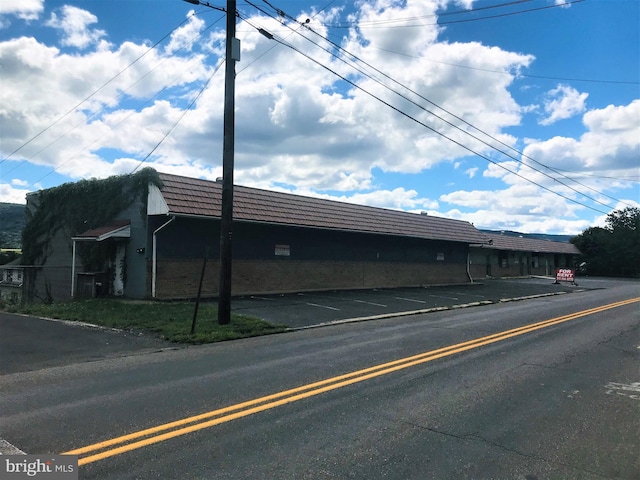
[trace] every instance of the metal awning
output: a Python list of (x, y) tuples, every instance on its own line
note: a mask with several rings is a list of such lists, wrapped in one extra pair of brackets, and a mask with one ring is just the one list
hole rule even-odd
[(130, 238), (130, 220), (118, 220), (102, 226), (92, 229), (72, 238), (73, 241), (95, 241), (100, 242), (112, 238)]

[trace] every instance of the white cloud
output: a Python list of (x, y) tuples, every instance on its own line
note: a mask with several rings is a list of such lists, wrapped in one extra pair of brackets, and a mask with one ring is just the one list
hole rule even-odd
[[(320, 66), (257, 33), (249, 23), (240, 22), (237, 29), (242, 45), (242, 60), (236, 68), (236, 122), (235, 183), (289, 191), (362, 204), (447, 215), (472, 221), (477, 225), (507, 228), (519, 223), (538, 231), (581, 230), (575, 213), (582, 208), (526, 182), (518, 173), (546, 186), (554, 182), (515, 161), (502, 163), (511, 173), (491, 163), (483, 171), (461, 159), (470, 155), (450, 138), (488, 156), (491, 149), (379, 84), (386, 85), (457, 125), (468, 126), (434, 106), (439, 105), (509, 145), (518, 144), (513, 129), (534, 106), (520, 105), (511, 94), (514, 78), (534, 61), (534, 56), (476, 42), (443, 42), (439, 26), (395, 29), (413, 18), (437, 12), (446, 2), (438, 0), (404, 1), (378, 0), (362, 4), (341, 46), (409, 88), (404, 88), (360, 63), (377, 81), (363, 76), (298, 35), (289, 35), (283, 23), (260, 16), (248, 20), (283, 38), (367, 91), (358, 90)], [(186, 106), (197, 96), (223, 54), (224, 37), (219, 30), (194, 42), (205, 26), (200, 17), (188, 15), (188, 21), (173, 33), (164, 48), (150, 50), (142, 39), (110, 45), (94, 14), (68, 5), (56, 11), (47, 24), (63, 32), (62, 45), (82, 49), (72, 54), (30, 36), (0, 41), (0, 60), (3, 70), (0, 104), (0, 137), (4, 156), (44, 131), (3, 165), (9, 168), (21, 161), (52, 168), (71, 179), (127, 173), (137, 167), (179, 120), (178, 126), (144, 163), (165, 172), (212, 179), (221, 175), (224, 85), (222, 69), (212, 77), (211, 83), (184, 117)], [(548, 165), (568, 170), (637, 175), (638, 143), (638, 103), (585, 111), (586, 94), (562, 85), (548, 92), (543, 108), (545, 125), (582, 113), (586, 134), (529, 141), (524, 153)], [(472, 178), (475, 186), (433, 200), (409, 188), (378, 187), (374, 172), (419, 173), (448, 162), (458, 170), (455, 185)], [(319, 36), (309, 35), (319, 43), (340, 10), (334, 9), (302, 16)], [(437, 134), (373, 98), (379, 98), (443, 134)], [(22, 184), (13, 183), (0, 189), (0, 197), (12, 198)], [(491, 182), (490, 190), (480, 191), (481, 182)], [(450, 211), (433, 212), (444, 202)], [(584, 180), (594, 187), (604, 186), (596, 180)], [(66, 113), (87, 97), (80, 109)], [(456, 3), (470, 8), (471, 0)]]
[(60, 16), (56, 13), (52, 13), (46, 25), (60, 30), (65, 34), (61, 42), (63, 46), (68, 46), (83, 49), (91, 45), (97, 44), (106, 34), (105, 30), (92, 29), (88, 26), (94, 24), (98, 21), (96, 16), (83, 9), (68, 5), (64, 5), (60, 10)]
[[(507, 185), (506, 189), (459, 191), (440, 196), (440, 201), (453, 207), (445, 215), (473, 222), (477, 227), (496, 229), (518, 229), (524, 232), (578, 234), (590, 226), (604, 225), (605, 216), (594, 211), (592, 220), (583, 220), (591, 211), (583, 204), (590, 203), (596, 210), (609, 212), (638, 202), (639, 193), (637, 184), (626, 179), (638, 178), (638, 162), (640, 158), (640, 100), (634, 100), (630, 104), (591, 110), (583, 115), (583, 121), (588, 130), (580, 138), (556, 137), (543, 141), (529, 140), (522, 163), (511, 161), (487, 165), (482, 177), (500, 180)], [(631, 190), (632, 200), (627, 201), (615, 200), (604, 193), (618, 188), (617, 198), (623, 189)], [(556, 171), (546, 169), (539, 164), (547, 165)], [(529, 169), (529, 164), (538, 170)], [(535, 163), (527, 157), (535, 159)]]
[[(458, 146), (376, 101), (368, 94), (358, 90), (345, 91), (345, 84), (330, 72), (283, 47), (277, 46), (243, 23), (237, 29), (242, 41), (243, 57), (238, 66), (236, 89), (236, 178), (261, 185), (282, 183), (324, 190), (356, 191), (371, 188), (372, 168), (405, 173), (420, 172), (441, 162), (454, 161), (463, 153)], [(77, 179), (86, 169), (76, 165), (96, 165), (97, 172), (114, 160), (99, 158), (103, 149), (119, 149), (121, 158), (145, 157), (180, 117), (188, 98), (193, 96), (208, 73), (203, 54), (179, 52), (197, 48), (192, 41), (204, 25), (198, 17), (190, 16), (188, 22), (174, 33), (163, 53), (129, 42), (80, 55), (67, 55), (32, 38), (19, 38), (0, 43), (0, 60), (12, 66), (4, 77), (2, 97), (17, 107), (0, 113), (0, 127), (6, 127), (2, 145), (10, 152), (58, 120), (56, 126), (21, 150), (15, 160), (23, 158), (42, 165), (50, 165)], [(497, 75), (480, 69), (508, 72), (528, 65), (534, 57), (473, 43), (439, 43), (437, 26), (409, 30), (410, 35), (399, 42), (396, 29), (366, 28), (367, 23), (388, 18), (408, 18), (438, 8), (439, 2), (382, 3), (364, 5), (358, 18), (365, 40), (353, 31), (345, 47), (416, 91), (429, 91), (429, 99), (455, 112), (471, 123), (482, 123), (484, 130), (512, 144), (516, 139), (502, 134), (502, 128), (518, 124), (522, 112), (508, 91), (513, 75)], [(223, 91), (223, 76), (221, 71), (171, 136), (149, 160), (161, 166), (200, 166), (205, 176), (220, 164)], [(104, 31), (91, 29), (98, 19), (88, 11), (66, 6), (48, 22), (65, 32), (64, 43), (83, 49), (105, 37)], [(357, 82), (371, 94), (380, 97), (447, 136), (484, 151), (461, 132), (412, 105), (368, 78)], [(297, 35), (287, 39), (308, 51), (321, 63), (352, 77), (354, 72), (322, 50), (311, 51), (309, 43)], [(176, 78), (175, 97), (140, 108), (125, 102), (133, 98), (149, 98)], [(316, 15), (311, 26), (320, 34), (326, 33), (323, 23), (337, 13), (333, 10)], [(259, 24), (277, 33), (284, 29), (276, 20), (260, 18)], [(61, 115), (90, 95), (91, 100), (59, 122)], [(413, 57), (403, 55), (410, 47), (417, 55)], [(475, 69), (462, 70), (452, 64), (467, 65)], [(423, 105), (429, 104), (405, 91)], [(98, 93), (93, 89), (106, 84)]]
[(562, 200), (556, 195), (530, 184), (514, 185), (502, 190), (486, 191), (458, 191), (439, 197), (440, 201), (453, 206), (464, 207), (464, 211), (456, 207), (442, 213), (449, 217), (469, 221), (479, 228), (498, 230), (505, 230), (514, 229), (524, 232), (553, 233), (562, 234), (578, 234), (589, 226), (590, 222), (579, 219), (577, 213), (585, 208), (568, 201)]
[(301, 195), (340, 201), (353, 204), (373, 206), (398, 210), (419, 211), (438, 209), (438, 202), (434, 200), (426, 198), (421, 198), (416, 190), (407, 190), (403, 188), (397, 188), (392, 190), (379, 190), (367, 193), (360, 193), (349, 195), (336, 196), (319, 194), (313, 190), (302, 189), (298, 189), (293, 192)]
[(26, 194), (30, 193), (31, 189), (17, 188), (11, 184), (5, 183), (0, 183), (0, 201), (5, 203), (26, 204)]
[[(3, 66), (2, 88), (0, 92), (0, 128), (3, 148), (6, 153), (25, 146), (12, 159), (18, 161), (25, 159), (37, 164), (61, 168), (73, 178), (81, 178), (84, 170), (70, 171), (62, 166), (63, 162), (72, 166), (74, 159), (110, 164), (108, 158), (100, 158), (93, 153), (104, 148), (119, 149), (126, 154), (148, 154), (183, 113), (182, 109), (176, 107), (168, 108), (169, 102), (154, 103), (140, 110), (127, 109), (110, 111), (112, 107), (119, 105), (131, 105), (138, 108), (159, 91), (172, 85), (176, 94), (183, 95), (182, 86), (205, 79), (207, 72), (200, 54), (190, 58), (175, 56), (163, 56), (143, 45), (125, 43), (113, 50), (101, 50), (79, 55), (63, 54), (56, 48), (39, 43), (34, 38), (23, 37), (0, 42), (0, 61)], [(80, 109), (72, 111), (72, 107), (87, 99)], [(185, 103), (180, 97), (173, 97), (175, 101)], [(24, 146), (26, 142), (37, 135), (35, 139)]]
[(576, 172), (583, 171), (593, 174), (623, 178), (638, 175), (638, 163), (640, 156), (640, 100), (635, 100), (627, 105), (610, 105), (602, 109), (594, 109), (584, 113), (583, 122), (588, 130), (577, 139), (557, 136), (548, 140), (531, 141), (524, 150), (525, 155), (551, 167)]
[(554, 89), (548, 91), (544, 103), (544, 110), (547, 116), (538, 122), (542, 125), (548, 126), (560, 120), (567, 119), (584, 112), (586, 108), (585, 104), (588, 94), (579, 92), (575, 89), (566, 85), (559, 85)]
[(478, 172), (479, 168), (475, 167), (473, 167), (468, 169), (464, 172), (470, 177), (468, 178), (473, 178), (476, 174)]
[(23, 20), (33, 20), (37, 19), (44, 9), (44, 0), (3, 0), (0, 4), (0, 22), (2, 22), (2, 16), (15, 16)]
[(194, 42), (199, 41), (199, 35), (205, 24), (203, 20), (196, 16), (193, 10), (188, 13), (187, 18), (188, 20), (186, 24), (177, 29), (172, 32), (169, 44), (165, 48), (165, 53), (169, 55), (174, 53), (179, 50), (183, 49), (189, 51), (193, 48)]

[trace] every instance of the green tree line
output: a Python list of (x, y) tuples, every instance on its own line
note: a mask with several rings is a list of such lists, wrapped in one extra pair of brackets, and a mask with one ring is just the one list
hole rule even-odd
[(628, 207), (622, 210), (616, 210), (607, 216), (605, 227), (591, 227), (585, 230), (579, 235), (569, 240), (583, 253), (580, 262), (586, 263), (583, 273), (593, 276), (640, 277), (640, 208)]

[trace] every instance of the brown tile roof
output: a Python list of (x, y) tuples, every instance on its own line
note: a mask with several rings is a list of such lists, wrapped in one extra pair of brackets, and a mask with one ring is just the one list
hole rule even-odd
[[(469, 243), (486, 243), (486, 236), (468, 222), (387, 209), (352, 204), (234, 185), (234, 220), (325, 229), (382, 234)], [(168, 214), (211, 217), (220, 217), (222, 184), (210, 181), (160, 173), (163, 184), (161, 191), (168, 208)]]
[(485, 235), (492, 241), (492, 245), (486, 245), (482, 248), (488, 248), (500, 250), (519, 251), (524, 251), (538, 253), (569, 254), (579, 254), (581, 253), (576, 246), (570, 243), (550, 241), (551, 240), (536, 239), (513, 236), (487, 233)]

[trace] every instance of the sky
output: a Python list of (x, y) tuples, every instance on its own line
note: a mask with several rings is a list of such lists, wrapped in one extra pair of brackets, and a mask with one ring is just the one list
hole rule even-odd
[[(480, 229), (575, 235), (592, 226), (603, 226), (608, 213), (640, 204), (640, 2), (636, 0), (310, 0), (238, 0), (236, 34), (241, 46), (241, 59), (236, 63), (234, 184), (470, 221)], [(212, 0), (208, 6), (173, 0), (1, 0), (0, 5), (0, 202), (25, 203), (25, 194), (78, 180), (134, 173), (147, 166), (162, 172), (214, 180), (222, 175), (225, 51), (225, 2)]]

